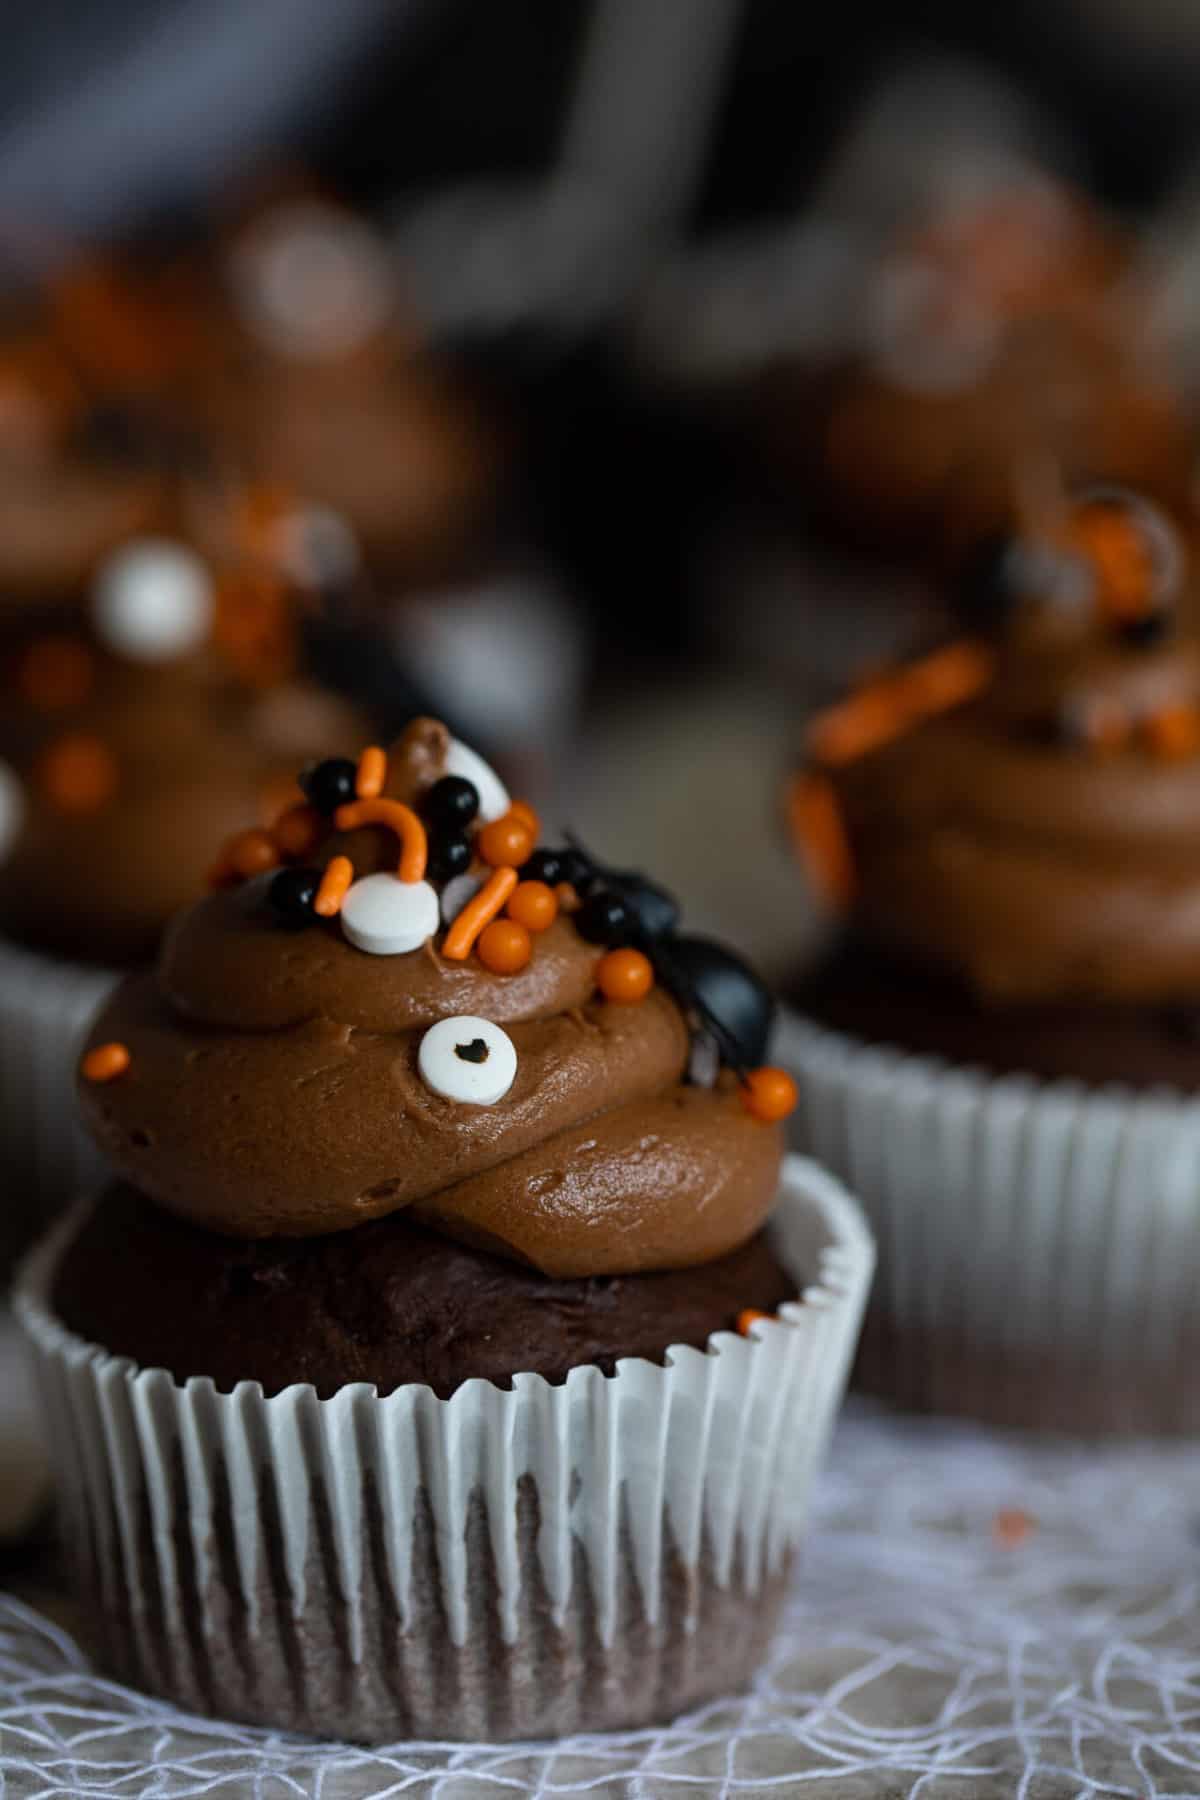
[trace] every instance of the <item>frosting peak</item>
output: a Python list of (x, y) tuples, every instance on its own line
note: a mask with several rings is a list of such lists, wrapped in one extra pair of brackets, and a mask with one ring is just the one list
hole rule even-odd
[[(302, 775), (306, 805), (287, 810), (272, 832), (240, 833), (217, 863), (217, 891), (179, 918), (166, 939), (156, 974), (127, 982), (97, 1022), (80, 1084), (91, 1127), (120, 1172), (160, 1204), (208, 1228), (241, 1236), (318, 1234), (345, 1229), (405, 1206), (436, 1228), (561, 1277), (684, 1267), (724, 1255), (758, 1230), (774, 1199), (787, 1099), (780, 1081), (753, 1078), (769, 1013), (761, 985), (728, 951), (679, 934), (670, 896), (573, 848), (536, 850), (537, 818), (437, 721), (415, 720), (390, 752), (320, 762)], [(697, 1030), (733, 1065), (709, 1086), (690, 1085), (686, 1076)]]

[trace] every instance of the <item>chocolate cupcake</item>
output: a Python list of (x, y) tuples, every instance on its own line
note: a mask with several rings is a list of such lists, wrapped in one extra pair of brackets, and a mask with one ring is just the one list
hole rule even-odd
[[(100, 566), (87, 605), (24, 616), (4, 637), (0, 674), (4, 691), (0, 743), (0, 1041), (4, 1147), (13, 1182), (9, 1228), (67, 1197), (94, 1160), (75, 1131), (69, 1075), (82, 1027), (121, 970), (152, 957), (167, 919), (205, 887), (213, 843), (248, 818), (265, 823), (294, 784), (296, 762), (335, 732), (353, 733), (352, 712), (297, 674), (292, 617), (283, 592), (244, 567), (219, 569), (179, 539), (133, 540)], [(264, 851), (251, 833), (240, 854), (252, 860)]]
[[(870, 1246), (852, 1203), (819, 1170), (781, 1158), (791, 1081), (761, 1064), (771, 1005), (755, 975), (728, 950), (682, 933), (669, 894), (574, 847), (537, 847), (538, 821), (477, 756), (433, 720), (415, 720), (393, 749), (311, 767), (304, 804), (277, 826), (278, 865), (246, 879), (230, 856), (219, 890), (177, 919), (153, 974), (130, 978), (103, 1009), (80, 1065), (85, 1115), (118, 1180), (39, 1254), (18, 1300), (47, 1386), (69, 1532), (114, 1671), (199, 1710), (361, 1739), (529, 1736), (652, 1721), (745, 1682), (771, 1633), (801, 1521), (806, 1488), (841, 1389), (870, 1265)], [(99, 1417), (115, 1409), (122, 1421), (100, 1450)]]
[(849, 543), (928, 563), (972, 536), (1001, 527), (1011, 504), (1013, 471), (1051, 456), (1069, 482), (1125, 482), (1169, 501), (1185, 501), (1190, 477), (1191, 435), (1169, 371), (1148, 347), (1148, 296), (1137, 290), (1129, 247), (1069, 192), (1041, 180), (949, 206), (882, 253), (864, 279), (853, 345), (817, 383), (806, 373), (807, 404), (798, 415), (790, 382), (771, 381), (762, 397), (763, 424), (774, 460), (793, 476), (800, 472), (838, 533)]
[(866, 1379), (913, 1404), (1071, 1429), (1192, 1429), (1198, 1421), (1188, 1371), (1197, 1267), (1191, 1213), (1200, 1164), (1200, 1040), (1195, 1032), (1200, 975), (1195, 829), (1200, 820), (1200, 598), (1190, 546), (1162, 513), (1130, 495), (1108, 489), (1064, 501), (980, 552), (958, 598), (974, 635), (873, 683), (813, 724), (809, 767), (792, 789), (793, 819), (814, 876), (843, 911), (844, 931), (830, 954), (800, 984), (786, 1059), (801, 1080), (800, 1139), (856, 1182), (880, 1231), (882, 1272), (863, 1368)]

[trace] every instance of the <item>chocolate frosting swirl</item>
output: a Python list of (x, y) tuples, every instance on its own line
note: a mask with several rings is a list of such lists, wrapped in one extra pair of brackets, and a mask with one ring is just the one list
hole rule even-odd
[[(1196, 595), (1182, 593), (1161, 642), (1138, 648), (1103, 623), (1085, 623), (1072, 611), (1034, 608), (995, 644), (993, 679), (973, 702), (902, 732), (869, 754), (828, 772), (847, 828), (856, 875), (852, 923), (871, 940), (952, 970), (992, 1001), (1104, 998), (1119, 1001), (1191, 1000), (1200, 995), (1200, 645)], [(1182, 723), (1183, 739), (1155, 739), (1158, 720)], [(1114, 724), (1114, 741), (1088, 737), (1088, 719)]]
[[(80, 1084), (90, 1129), (120, 1173), (162, 1206), (209, 1229), (235, 1236), (305, 1236), (339, 1231), (402, 1208), (447, 1234), (561, 1277), (688, 1267), (720, 1257), (756, 1233), (773, 1204), (782, 1149), (781, 1128), (750, 1116), (730, 1075), (709, 1089), (685, 1083), (691, 1037), (679, 1005), (658, 985), (636, 1004), (613, 1003), (596, 993), (597, 948), (563, 914), (538, 935), (533, 958), (517, 974), (494, 975), (478, 961), (452, 962), (440, 954), (440, 937), (407, 954), (368, 956), (348, 942), (334, 918), (297, 934), (280, 929), (266, 901), (266, 877), (213, 895), (182, 915), (167, 936), (156, 974), (133, 978), (118, 990), (94, 1026), (92, 1044), (117, 1040), (129, 1049), (130, 1067), (116, 1082)], [(517, 1052), (516, 1080), (497, 1105), (472, 1105), (433, 1093), (418, 1073), (418, 1046), (430, 1025), (464, 1014), (501, 1024)], [(439, 774), (443, 729), (427, 722), (411, 731), (391, 761), (390, 794), (412, 799)], [(376, 827), (331, 837), (330, 848), (352, 847), (358, 873), (394, 858), (394, 840)]]

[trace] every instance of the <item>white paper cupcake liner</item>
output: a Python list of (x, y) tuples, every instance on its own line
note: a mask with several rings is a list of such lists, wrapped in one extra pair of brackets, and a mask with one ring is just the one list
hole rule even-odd
[(0, 940), (0, 1153), (4, 1174), (3, 1212), (0, 1221), (0, 1263), (49, 1222), (54, 1212), (98, 1180), (103, 1165), (79, 1124), (74, 1086), (77, 1058), (90, 1021), (120, 976), (98, 966), (76, 965)]
[(83, 1342), (57, 1321), (48, 1305), (54, 1270), (79, 1217), (68, 1218), (27, 1263), (15, 1305), (34, 1349), (57, 1470), (65, 1534), (104, 1636), (103, 1656), (120, 1675), (198, 1710), (357, 1739), (536, 1736), (654, 1721), (745, 1682), (766, 1644), (856, 1341), (874, 1256), (855, 1203), (825, 1173), (799, 1158), (788, 1158), (774, 1228), (780, 1259), (809, 1285), (747, 1337), (717, 1332), (706, 1350), (673, 1347), (662, 1366), (629, 1358), (611, 1376), (580, 1366), (560, 1386), (520, 1373), (509, 1392), (472, 1380), (445, 1401), (415, 1384), (381, 1398), (366, 1384), (348, 1385), (326, 1400), (302, 1384), (265, 1399), (256, 1382), (220, 1394), (208, 1379), (175, 1380)]
[(1200, 1423), (1200, 1392), (1190, 1378), (1200, 1286), (1200, 1102), (1186, 1096), (986, 1073), (863, 1043), (785, 1013), (773, 1051), (801, 1086), (793, 1140), (847, 1182), (861, 1201), (878, 1239), (879, 1268), (860, 1366), (868, 1384), (912, 1405), (1070, 1430), (1194, 1430)]

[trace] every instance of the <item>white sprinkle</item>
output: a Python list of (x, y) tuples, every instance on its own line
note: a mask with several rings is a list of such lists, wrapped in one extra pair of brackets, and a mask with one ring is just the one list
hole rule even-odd
[(427, 881), (405, 882), (395, 875), (384, 872), (370, 875), (353, 883), (345, 895), (340, 914), (344, 935), (357, 948), (372, 955), (396, 955), (416, 950), (437, 931), (439, 922), (438, 898), (433, 887)]

